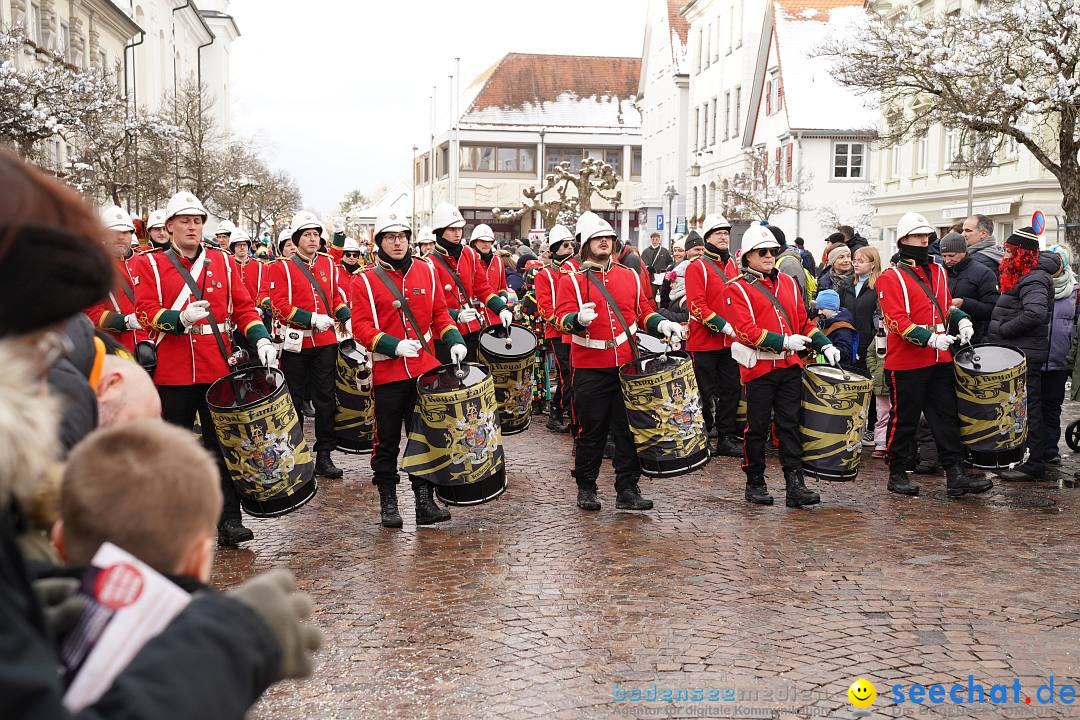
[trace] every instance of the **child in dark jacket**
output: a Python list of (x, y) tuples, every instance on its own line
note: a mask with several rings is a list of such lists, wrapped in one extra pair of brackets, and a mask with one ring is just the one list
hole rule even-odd
[(841, 354), (841, 366), (850, 367), (856, 363), (859, 343), (858, 334), (854, 326), (854, 320), (850, 310), (840, 307), (840, 299), (838, 293), (830, 288), (819, 292), (816, 299), (816, 305), (819, 316), (818, 324), (820, 329), (839, 350)]

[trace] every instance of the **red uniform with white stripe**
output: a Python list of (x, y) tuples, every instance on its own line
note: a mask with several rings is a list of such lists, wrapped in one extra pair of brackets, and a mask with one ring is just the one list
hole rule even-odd
[(903, 370), (927, 367), (936, 363), (953, 361), (951, 351), (939, 351), (929, 347), (921, 347), (906, 338), (919, 325), (932, 332), (946, 332), (952, 299), (949, 291), (946, 271), (941, 265), (930, 263), (930, 279), (921, 268), (912, 264), (907, 265), (925, 282), (946, 314), (944, 318), (916, 282), (902, 270), (897, 267), (891, 267), (882, 272), (877, 281), (876, 287), (883, 316), (883, 324), (887, 331), (887, 350), (884, 365), (887, 370)]
[(687, 265), (684, 278), (690, 318), (686, 349), (691, 352), (721, 350), (730, 347), (732, 340), (727, 334), (714, 332), (703, 324), (717, 314), (727, 320), (726, 297), (726, 283), (740, 274), (732, 257), (723, 263), (711, 258), (699, 257)]
[(560, 278), (564, 274), (576, 271), (580, 266), (576, 258), (570, 257), (558, 266), (551, 264), (538, 271), (534, 280), (534, 288), (537, 305), (541, 316), (545, 322), (545, 338), (550, 339), (560, 338), (566, 342), (570, 342), (569, 337), (559, 327), (558, 317), (555, 312), (557, 289)]
[[(339, 268), (331, 256), (325, 253), (317, 253), (310, 261), (306, 261), (297, 253), (292, 258), (276, 260), (269, 268), (268, 291), (273, 314), (283, 324), (303, 330), (303, 348), (319, 347), (338, 343), (335, 327), (319, 332), (311, 327), (311, 315), (317, 313), (340, 319), (339, 314), (348, 307), (348, 299), (339, 279)], [(327, 299), (334, 306), (328, 308), (296, 263), (305, 263)]]
[(428, 346), (433, 348), (432, 342), (456, 327), (447, 310), (445, 296), (434, 267), (428, 260), (413, 259), (405, 274), (376, 260), (402, 293), (420, 328), (411, 327), (401, 310), (394, 307), (394, 296), (371, 267), (352, 276), (352, 289), (350, 295), (353, 300), (352, 329), (353, 337), (373, 353), (373, 384), (377, 385), (414, 378), (440, 365), (438, 359), (421, 347), (419, 356), (415, 358), (392, 357), (375, 352), (375, 348), (382, 336), (389, 335), (398, 340), (424, 338)]
[[(508, 289), (505, 266), (500, 257), (496, 254), (492, 258), (491, 262), (483, 269), (489, 286), (494, 294), (505, 293)], [(487, 308), (485, 304), (484, 311), (489, 325), (496, 325), (500, 323), (499, 315)], [(483, 258), (480, 258), (481, 267), (484, 267)]]
[[(480, 261), (479, 254), (470, 246), (462, 246), (461, 255), (456, 259), (447, 253), (437, 242), (433, 252), (427, 259), (432, 262), (444, 292), (447, 309), (455, 312), (466, 307), (474, 307), (472, 300), (478, 301), (484, 308), (476, 308), (478, 313), (482, 313), (491, 297), (495, 294), (490, 285), (487, 274)], [(482, 325), (479, 318), (467, 323), (457, 323), (458, 329), (463, 335), (480, 331)], [(446, 268), (435, 256), (436, 254), (457, 274), (465, 291), (464, 296)]]
[[(137, 317), (145, 329), (161, 332), (157, 349), (158, 361), (153, 380), (158, 385), (211, 384), (231, 371), (210, 328), (210, 319), (205, 319), (186, 330), (179, 320), (179, 313), (195, 300), (184, 280), (161, 250), (137, 256), (132, 273)], [(230, 324), (246, 334), (253, 330), (255, 336), (265, 336), (265, 330), (255, 305), (241, 279), (233, 257), (222, 250), (200, 246), (193, 261), (178, 253), (180, 264), (189, 271), (210, 306), (211, 313), (219, 325), (227, 353), (232, 353)]]
[[(571, 366), (575, 368), (608, 368), (617, 367), (634, 359), (634, 336), (639, 328), (644, 329), (654, 312), (648, 298), (650, 286), (641, 282), (641, 275), (622, 265), (613, 262), (605, 271), (592, 263), (583, 263), (581, 270), (561, 275), (556, 294), (556, 313), (564, 330), (571, 332)], [(581, 334), (572, 332), (567, 316), (578, 312), (583, 303), (594, 302), (597, 316)], [(617, 304), (630, 328), (629, 337), (603, 296), (586, 276), (591, 272), (604, 285)]]
[(117, 274), (115, 286), (107, 298), (85, 310), (86, 314), (97, 328), (108, 332), (121, 344), (132, 352), (137, 342), (149, 339), (150, 335), (146, 330), (127, 330), (124, 318), (128, 315), (136, 312), (134, 297), (135, 283), (132, 276), (132, 265), (135, 261), (135, 257), (117, 261)]
[[(726, 318), (733, 326), (736, 333), (736, 342), (757, 349), (768, 333), (787, 335), (799, 334), (807, 336), (820, 331), (807, 313), (799, 287), (793, 278), (774, 269), (770, 275), (763, 275), (750, 269), (726, 286), (726, 304), (728, 311)], [(753, 368), (740, 367), (740, 377), (744, 384), (773, 370), (794, 366), (803, 367), (803, 362), (797, 354), (785, 351), (779, 359), (760, 359)], [(752, 277), (775, 296), (785, 310), (794, 327), (788, 324), (771, 302), (748, 282), (747, 276)], [(762, 352), (774, 352), (763, 348)]]
[(249, 258), (245, 263), (236, 262), (241, 278), (255, 304), (261, 306), (267, 295), (266, 291), (268, 286), (269, 264)]

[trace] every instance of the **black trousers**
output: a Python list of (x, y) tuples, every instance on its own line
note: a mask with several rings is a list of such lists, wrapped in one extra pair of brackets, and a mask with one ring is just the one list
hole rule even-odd
[(745, 384), (747, 405), (747, 423), (744, 439), (744, 456), (743, 469), (748, 478), (760, 477), (764, 475), (766, 464), (765, 448), (771, 437), (770, 433), (773, 419), (779, 444), (779, 457), (782, 468), (786, 471), (800, 468), (802, 461), (801, 439), (799, 433), (799, 411), (802, 394), (802, 367), (792, 366), (770, 372)]
[(579, 486), (595, 486), (603, 459), (604, 450), (610, 429), (615, 448), (612, 463), (615, 473), (614, 488), (619, 491), (636, 485), (640, 478), (640, 466), (628, 423), (620, 387), (617, 368), (575, 368), (572, 373), (573, 399), (579, 430), (575, 440), (576, 454), (573, 474)]
[(1044, 443), (1044, 460), (1059, 456), (1058, 444), (1061, 436), (1061, 411), (1065, 396), (1066, 383), (1070, 375), (1070, 370), (1050, 370), (1042, 372), (1041, 397)]
[[(463, 335), (467, 350), (466, 362), (478, 362), (478, 347), (480, 331), (475, 332)], [(433, 349), (438, 360), (443, 364), (450, 364), (451, 361), (449, 353), (450, 345), (440, 340), (434, 340), (434, 345)]]
[(157, 386), (162, 405), (162, 416), (165, 421), (191, 431), (197, 414), (200, 420), (202, 441), (205, 448), (214, 455), (218, 466), (224, 502), (220, 521), (233, 520), (241, 520), (241, 511), (239, 497), (226, 465), (214, 428), (213, 422), (206, 400), (207, 384), (180, 386)]
[(692, 353), (695, 373), (702, 401), (702, 409), (706, 432), (716, 427), (719, 438), (729, 437), (736, 434), (736, 416), (740, 395), (741, 382), (738, 364), (732, 358), (730, 349), (700, 351)]
[(1033, 368), (1029, 367), (1026, 377), (1027, 389), (1027, 413), (1028, 425), (1027, 446), (1029, 453), (1028, 459), (1024, 464), (1024, 469), (1040, 474), (1045, 470), (1046, 444), (1046, 438), (1043, 409), (1043, 373), (1037, 365)]
[[(396, 485), (399, 481), (397, 458), (400, 450), (403, 427), (407, 433), (417, 409), (417, 392), (415, 379), (405, 379), (398, 381), (373, 386), (374, 413), (375, 419), (375, 440), (370, 462), (372, 470), (372, 483), (376, 485)], [(423, 486), (427, 481), (410, 476), (413, 487)]]
[(320, 347), (306, 348), (298, 353), (285, 351), (281, 353), (281, 365), (295, 406), (299, 416), (301, 404), (304, 399), (301, 388), (307, 385), (315, 411), (314, 425), (316, 440), (314, 447), (316, 452), (331, 451), (336, 447), (334, 432), (334, 418), (337, 406), (335, 388), (337, 353), (337, 343)]
[(939, 463), (946, 468), (960, 464), (965, 452), (959, 434), (953, 363), (936, 363), (928, 367), (906, 370), (885, 371), (891, 394), (891, 411), (888, 444), (891, 471), (905, 472), (915, 455), (919, 416), (925, 414), (937, 447)]
[(558, 384), (555, 402), (559, 412), (569, 416), (571, 427), (576, 427), (573, 419), (574, 415), (572, 383), (571, 379), (572, 371), (570, 360), (570, 344), (564, 342), (559, 338), (554, 338), (550, 341), (558, 375)]

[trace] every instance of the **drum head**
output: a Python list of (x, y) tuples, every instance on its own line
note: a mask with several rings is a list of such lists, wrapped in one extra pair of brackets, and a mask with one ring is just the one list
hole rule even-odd
[(492, 360), (515, 360), (529, 355), (536, 351), (538, 344), (536, 335), (524, 326), (515, 325), (505, 328), (501, 325), (495, 325), (487, 328), (480, 333), (479, 340), (479, 350)]
[(279, 369), (263, 367), (252, 367), (238, 370), (216, 381), (207, 392), (207, 401), (210, 406), (224, 410), (233, 410), (244, 409), (261, 402), (272, 395), (285, 384), (285, 376)]
[(339, 353), (355, 363), (359, 365), (367, 362), (367, 354), (365, 350), (357, 344), (355, 340), (351, 339), (347, 339), (339, 343)]
[(871, 378), (868, 374), (858, 370), (850, 368), (840, 368), (825, 364), (813, 364), (805, 367), (805, 371), (812, 373), (817, 376), (832, 383), (843, 382)]
[(628, 379), (648, 376), (671, 369), (688, 360), (686, 353), (679, 351), (669, 351), (663, 354), (649, 354), (636, 360), (626, 363), (620, 367), (620, 376)]
[(995, 373), (1017, 367), (1024, 361), (1025, 357), (1021, 351), (1015, 348), (1008, 346), (984, 344), (979, 344), (969, 348), (965, 348), (954, 354), (954, 362), (966, 370), (981, 373)]
[(636, 335), (636, 339), (638, 346), (643, 353), (663, 353), (671, 349), (664, 341), (651, 335), (639, 331)]
[(471, 387), (483, 381), (490, 373), (486, 366), (475, 363), (462, 363), (460, 367), (466, 373), (463, 378), (456, 377), (457, 366), (451, 364), (443, 365), (427, 372), (420, 376), (417, 381), (418, 391), (427, 394), (441, 393)]

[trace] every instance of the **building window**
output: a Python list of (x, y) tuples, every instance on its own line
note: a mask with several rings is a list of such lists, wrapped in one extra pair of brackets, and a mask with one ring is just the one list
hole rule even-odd
[(733, 135), (737, 136), (740, 130), (741, 102), (741, 86), (736, 86), (734, 91), (735, 95), (734, 108), (733, 131)]
[(56, 52), (63, 58), (69, 61), (69, 28), (68, 23), (61, 21), (59, 25), (59, 33), (57, 39), (57, 43)]
[(704, 67), (707, 68), (711, 63), (712, 56), (710, 47), (712, 34), (712, 26), (710, 25), (706, 30), (703, 37), (704, 46), (702, 51)]
[(915, 173), (921, 175), (926, 173), (928, 168), (928, 133), (925, 133), (915, 140)]
[(891, 150), (891, 179), (899, 179), (901, 176), (902, 165), (901, 167), (902, 151), (902, 145), (896, 145)]
[(717, 98), (713, 98), (711, 101), (710, 109), (712, 120), (710, 139), (710, 145), (715, 145), (716, 141), (718, 120), (717, 114), (718, 104)]
[(634, 177), (640, 178), (642, 171), (642, 151), (640, 147), (632, 149), (632, 155), (631, 176)]
[(696, 150), (700, 149), (698, 130), (700, 122), (700, 108), (695, 108), (694, 112), (693, 139), (692, 146), (696, 152)]
[(728, 38), (727, 49), (727, 53), (730, 54), (733, 47), (733, 40), (735, 21), (735, 7), (733, 3), (729, 9)]
[(41, 17), (41, 13), (39, 4), (35, 2), (30, 4), (29, 27), (30, 39), (36, 44), (40, 45), (42, 36)]
[(107, 54), (103, 51), (99, 51), (99, 60), (101, 68), (103, 72), (107, 71)]
[(516, 172), (518, 169), (518, 154), (516, 148), (507, 148), (501, 147), (497, 149), (497, 164), (496, 168), (498, 172)]
[(724, 97), (724, 120), (723, 139), (726, 140), (730, 137), (730, 126), (731, 104), (731, 91), (726, 91)]
[[(509, 173), (531, 173), (535, 171), (535, 148), (529, 147), (512, 147), (474, 146), (462, 145), (460, 152), (460, 170), (467, 171), (502, 172)], [(549, 163), (552, 158), (552, 151), (548, 151)]]
[(944, 168), (949, 169), (956, 162), (963, 159), (960, 156), (960, 129), (951, 128), (944, 131)]
[(611, 149), (605, 149), (603, 156), (603, 160), (606, 164), (610, 165), (617, 176), (621, 176), (621, 172), (622, 148), (615, 148)]
[(713, 60), (714, 62), (719, 60), (719, 56), (721, 28), (720, 15), (717, 16), (715, 25), (716, 31), (713, 43)]
[(864, 143), (859, 143), (838, 142), (834, 145), (833, 178), (840, 179), (854, 179), (863, 177), (864, 157)]
[(1019, 149), (1019, 144), (1016, 138), (1010, 135), (1006, 137), (1005, 146), (1005, 156), (1010, 159), (1018, 157)]
[(699, 28), (697, 35), (697, 49), (695, 65), (695, 73), (700, 73), (702, 67), (702, 45), (703, 47), (702, 29)]
[(526, 173), (531, 173), (535, 172), (536, 166), (536, 152), (535, 148), (530, 147), (518, 148), (518, 162), (519, 172)]
[(708, 143), (709, 127), (710, 127), (709, 118), (709, 103), (703, 104), (701, 109), (703, 122), (703, 130), (701, 134), (701, 146), (706, 147)]
[(745, 12), (745, 0), (739, 0), (738, 20), (737, 25), (736, 48), (741, 48), (742, 44), (743, 30), (743, 24)]

